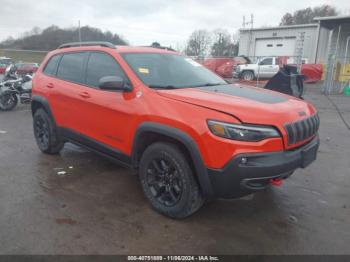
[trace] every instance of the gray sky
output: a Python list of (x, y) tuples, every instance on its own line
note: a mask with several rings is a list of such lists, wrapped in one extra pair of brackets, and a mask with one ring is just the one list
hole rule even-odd
[(82, 1), (72, 0), (36, 0), (32, 1), (24, 0), (0, 0), (1, 11), (0, 16), (0, 41), (10, 36), (17, 37), (36, 26), (44, 28), (53, 24), (63, 27), (77, 26), (79, 18), (82, 25), (88, 25), (120, 34), (133, 45), (147, 45), (156, 40), (163, 45), (171, 45), (175, 48), (177, 44), (183, 45), (192, 31), (196, 29), (203, 29), (212, 30), (216, 28), (224, 28), (233, 33), (241, 27), (243, 14), (248, 18), (252, 12), (255, 17), (255, 27), (277, 25), (284, 13), (311, 6), (329, 4), (334, 6), (344, 14), (349, 14), (350, 8), (349, 0), (310, 0), (306, 1), (296, 0), (187, 0), (123, 0), (86, 0)]

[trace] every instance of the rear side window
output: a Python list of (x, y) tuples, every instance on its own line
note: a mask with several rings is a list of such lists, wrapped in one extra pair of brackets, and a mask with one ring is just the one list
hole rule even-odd
[(61, 57), (61, 55), (56, 55), (52, 57), (51, 58), (45, 67), (43, 72), (47, 75), (51, 76), (55, 76), (57, 71), (57, 67), (60, 59)]
[(75, 53), (70, 53), (64, 54), (59, 65), (59, 67), (57, 73), (57, 77), (61, 79), (77, 83), (85, 83), (84, 78), (84, 66), (88, 53), (86, 52), (79, 52)]
[(114, 58), (108, 54), (100, 52), (92, 52), (90, 55), (89, 60), (87, 65), (87, 69), (86, 84), (92, 87), (99, 87), (99, 81), (102, 77), (107, 76), (119, 76), (123, 78), (126, 84), (130, 84), (125, 74), (120, 66)]

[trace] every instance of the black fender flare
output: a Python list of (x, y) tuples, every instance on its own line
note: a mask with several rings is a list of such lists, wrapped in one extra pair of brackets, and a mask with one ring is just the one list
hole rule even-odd
[(198, 147), (196, 143), (192, 137), (183, 131), (169, 126), (157, 123), (151, 122), (144, 122), (136, 130), (133, 142), (132, 153), (132, 158), (133, 166), (137, 167), (137, 146), (139, 143), (140, 138), (143, 133), (148, 132), (157, 133), (161, 135), (166, 136), (175, 140), (182, 144), (188, 151), (193, 161), (196, 176), (199, 182), (203, 195), (208, 199), (213, 196), (213, 191), (210, 179), (208, 173), (207, 169), (203, 161)]
[(36, 103), (40, 104), (49, 115), (55, 123), (54, 118), (48, 100), (44, 97), (36, 95), (33, 95), (31, 101), (31, 107), (32, 115), (34, 115), (35, 111), (35, 105)]

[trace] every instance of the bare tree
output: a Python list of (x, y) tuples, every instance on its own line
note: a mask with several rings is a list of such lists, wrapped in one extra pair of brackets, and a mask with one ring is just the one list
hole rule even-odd
[(211, 55), (214, 56), (220, 57), (221, 56), (231, 57), (232, 56), (237, 55), (238, 49), (238, 42), (235, 42), (231, 40), (231, 36), (227, 30), (221, 29), (215, 29), (213, 33), (214, 37), (214, 41), (212, 46), (211, 49)]
[(290, 25), (305, 24), (314, 23), (313, 19), (316, 17), (334, 16), (338, 14), (337, 10), (333, 7), (329, 5), (322, 5), (313, 8), (309, 7), (304, 9), (302, 9), (295, 11), (292, 15), (291, 13), (287, 13), (283, 16), (281, 20), (280, 25)]
[(211, 37), (209, 32), (205, 30), (195, 30), (190, 36), (187, 45), (186, 50), (186, 54), (190, 56), (196, 56), (205, 55), (205, 54), (208, 50), (210, 46), (211, 41)]

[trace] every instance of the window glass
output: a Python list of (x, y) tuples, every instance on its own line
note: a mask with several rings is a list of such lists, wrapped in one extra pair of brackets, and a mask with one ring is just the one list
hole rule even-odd
[(54, 76), (56, 74), (58, 62), (59, 62), (61, 55), (56, 55), (52, 57), (47, 64), (44, 70), (44, 73), (50, 76)]
[(117, 62), (113, 57), (105, 53), (99, 52), (92, 52), (89, 58), (87, 68), (87, 72), (86, 81), (87, 85), (94, 87), (99, 87), (99, 81), (102, 77), (107, 76), (119, 76), (123, 78), (126, 84), (130, 84), (122, 69)]
[(222, 85), (227, 84), (224, 80), (200, 64), (189, 58), (175, 54), (140, 53), (131, 53), (127, 54), (123, 54), (123, 57), (140, 79), (147, 85), (152, 88), (177, 88), (196, 87), (214, 85)]
[(78, 83), (84, 83), (84, 74), (84, 63), (88, 53), (86, 52), (81, 52), (77, 53), (70, 53), (64, 54), (59, 65), (58, 71), (57, 73), (57, 77), (61, 79)]
[(272, 65), (273, 63), (273, 59), (271, 58), (267, 58), (263, 60), (260, 62), (260, 65)]

